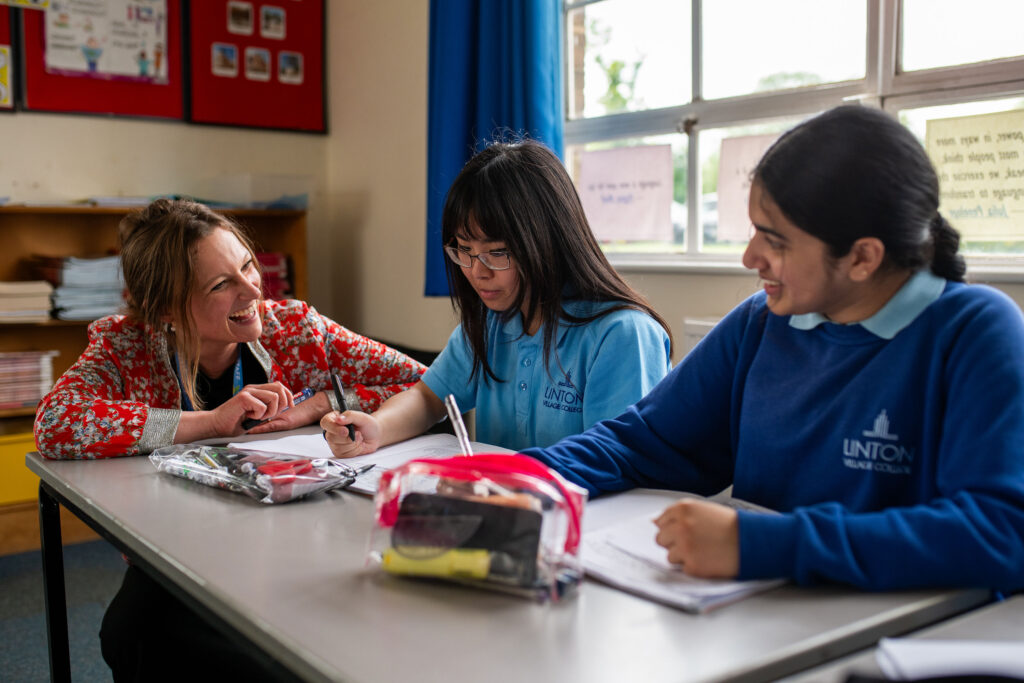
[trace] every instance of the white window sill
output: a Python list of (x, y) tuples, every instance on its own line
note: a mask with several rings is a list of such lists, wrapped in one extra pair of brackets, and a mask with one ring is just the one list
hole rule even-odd
[[(607, 255), (610, 262), (616, 270), (621, 272), (697, 274), (704, 275), (755, 275), (752, 271), (742, 266), (738, 254), (734, 260), (723, 258), (698, 258), (676, 255), (670, 256), (617, 253)], [(1002, 283), (1024, 283), (1024, 258), (1015, 262), (1007, 261), (968, 259), (968, 269), (966, 279), (972, 281)]]
[(739, 275), (749, 275), (753, 272), (741, 265), (739, 254), (732, 259), (724, 257), (716, 258), (697, 258), (678, 255), (638, 254), (617, 254), (607, 254), (609, 261), (615, 269), (621, 272), (660, 272), (686, 274)]

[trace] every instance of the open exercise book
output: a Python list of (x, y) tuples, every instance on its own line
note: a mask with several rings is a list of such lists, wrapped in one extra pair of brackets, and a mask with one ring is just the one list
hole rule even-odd
[[(691, 612), (704, 612), (782, 584), (780, 580), (760, 581), (706, 580), (689, 576), (678, 567), (667, 562), (667, 551), (655, 542), (656, 528), (652, 520), (668, 505), (683, 497), (700, 497), (680, 492), (640, 489), (597, 499), (588, 503), (583, 518), (582, 559), (585, 571), (593, 577), (622, 590)], [(372, 454), (350, 458), (345, 461), (356, 468), (373, 463), (373, 468), (359, 476), (349, 490), (371, 495), (375, 494), (382, 473), (416, 458), (453, 456), (462, 453), (457, 438), (449, 434), (429, 434), (381, 448)], [(300, 455), (315, 458), (330, 458), (331, 454), (318, 426), (314, 425), (277, 435), (250, 435), (238, 437), (229, 445), (233, 447)], [(768, 511), (723, 494), (708, 499), (738, 508)], [(474, 453), (510, 453), (514, 451), (472, 441)]]
[[(657, 529), (653, 521), (665, 507), (684, 497), (704, 499), (700, 496), (678, 492), (647, 490), (636, 490), (589, 502), (584, 517), (582, 559), (585, 571), (590, 575), (612, 586), (637, 595), (691, 612), (705, 612), (782, 584), (783, 580), (765, 580), (747, 581), (702, 579), (690, 576), (677, 566), (667, 562), (667, 550), (655, 542)], [(766, 512), (771, 511), (734, 498), (725, 493), (707, 499), (737, 508)]]

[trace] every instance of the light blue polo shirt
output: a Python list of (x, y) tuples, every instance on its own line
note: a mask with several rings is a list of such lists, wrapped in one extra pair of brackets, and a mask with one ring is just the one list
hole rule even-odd
[[(452, 334), (446, 346), (421, 379), (441, 399), (452, 393), (463, 412), (475, 407), (476, 441), (517, 450), (534, 446), (549, 446), (569, 435), (580, 433), (600, 420), (617, 416), (653, 388), (671, 369), (670, 348), (667, 332), (646, 313), (629, 309), (615, 311), (579, 327), (561, 323), (547, 372), (543, 366), (543, 327), (533, 335), (522, 335), (521, 315), (504, 324), (497, 313), (487, 312), (488, 358), (492, 369), (503, 382), (485, 381), (482, 366), (470, 381), (474, 354), (459, 325)], [(611, 305), (603, 302), (566, 302), (565, 309), (575, 316), (588, 315)]]

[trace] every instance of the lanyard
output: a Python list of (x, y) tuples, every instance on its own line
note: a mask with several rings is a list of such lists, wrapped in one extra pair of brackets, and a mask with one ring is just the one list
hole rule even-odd
[[(243, 387), (242, 364), (242, 357), (241, 348), (239, 345), (239, 352), (234, 366), (232, 388), (232, 396), (236, 395)], [(180, 366), (178, 353), (175, 351), (174, 360), (174, 368), (179, 387), (184, 405), (184, 410), (189, 411), (194, 411), (194, 406), (185, 391), (181, 378)]]

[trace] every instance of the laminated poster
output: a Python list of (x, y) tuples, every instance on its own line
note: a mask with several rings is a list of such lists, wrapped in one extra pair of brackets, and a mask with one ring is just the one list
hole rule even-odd
[(748, 204), (752, 172), (763, 155), (778, 136), (776, 133), (759, 135), (739, 136), (722, 139), (720, 150), (717, 195), (718, 225), (717, 242), (745, 243), (750, 239), (751, 233)]
[(12, 87), (11, 74), (11, 50), (9, 45), (0, 45), (0, 108), (11, 108), (13, 104), (11, 88)]
[(578, 192), (593, 233), (599, 242), (618, 241), (672, 241), (671, 207), (673, 194), (673, 174), (671, 145), (649, 145), (605, 150), (585, 151), (580, 154)]
[(1024, 228), (1024, 109), (1006, 112), (927, 121), (926, 147), (939, 175), (940, 187), (940, 211), (967, 241), (1019, 241)]
[(52, 74), (154, 83), (168, 83), (167, 34), (167, 0), (51, 0), (45, 21), (45, 63), (47, 72)]

